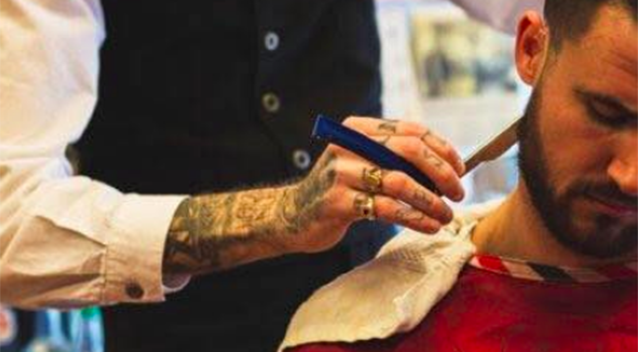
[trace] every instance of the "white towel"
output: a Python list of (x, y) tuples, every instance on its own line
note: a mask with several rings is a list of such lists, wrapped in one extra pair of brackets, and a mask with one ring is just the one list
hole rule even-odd
[(472, 207), (456, 215), (454, 221), (435, 235), (426, 235), (407, 229), (383, 247), (375, 259), (339, 277), (334, 281), (316, 291), (297, 311), (290, 323), (284, 340), (278, 350), (310, 343), (329, 342), (352, 342), (373, 339), (381, 339), (413, 329), (454, 285), (460, 271), (476, 250), (469, 236), (476, 223), (500, 204), (500, 200)]

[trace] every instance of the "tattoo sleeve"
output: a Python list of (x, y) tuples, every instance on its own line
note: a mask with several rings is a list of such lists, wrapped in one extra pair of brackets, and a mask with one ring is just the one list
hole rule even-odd
[(322, 207), (324, 195), (334, 182), (334, 172), (327, 166), (331, 160), (328, 156), (304, 181), (297, 184), (279, 187), (267, 188), (221, 194), (213, 194), (190, 197), (183, 201), (177, 209), (169, 229), (164, 252), (163, 267), (164, 273), (189, 273), (194, 274), (224, 270), (241, 264), (285, 254), (293, 251), (293, 242), (303, 235), (308, 226), (318, 218)]
[(270, 190), (196, 196), (184, 200), (177, 209), (169, 230), (165, 247), (163, 269), (169, 273), (198, 273), (221, 270), (252, 260), (267, 257), (274, 249), (267, 246), (266, 238), (275, 231), (276, 223), (273, 218), (273, 209), (281, 192)]

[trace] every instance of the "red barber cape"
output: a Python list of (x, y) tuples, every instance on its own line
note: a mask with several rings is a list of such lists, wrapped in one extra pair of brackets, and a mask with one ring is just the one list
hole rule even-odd
[(385, 340), (375, 340), (349, 344), (311, 344), (292, 349), (296, 352), (468, 352), (564, 352), (568, 351), (583, 352), (625, 352), (638, 351), (637, 304), (637, 284), (635, 271), (625, 266), (607, 267), (595, 272), (591, 270), (570, 272), (561, 268), (507, 261), (494, 257), (483, 256), (472, 259), (473, 266), (469, 265), (463, 269), (455, 286), (415, 329), (408, 333), (394, 336)]

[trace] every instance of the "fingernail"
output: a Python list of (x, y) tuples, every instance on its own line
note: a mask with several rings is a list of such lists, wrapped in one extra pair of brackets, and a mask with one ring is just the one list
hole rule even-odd
[(447, 224), (453, 220), (453, 213), (451, 209), (447, 208), (446, 207), (446, 211), (444, 215), (445, 221), (443, 222)]
[(434, 222), (426, 231), (426, 233), (431, 234), (435, 234), (439, 232), (441, 230), (442, 226), (439, 222)]

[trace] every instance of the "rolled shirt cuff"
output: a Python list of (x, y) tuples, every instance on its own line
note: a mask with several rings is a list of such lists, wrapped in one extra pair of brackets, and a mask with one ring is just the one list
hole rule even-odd
[(163, 256), (168, 230), (176, 209), (187, 196), (152, 196), (132, 194), (126, 194), (123, 202), (111, 219), (110, 224), (115, 233), (108, 237), (109, 242), (106, 258), (106, 268), (104, 297), (103, 301), (107, 304), (111, 303), (128, 302), (133, 303), (160, 302), (165, 300), (165, 294), (177, 291), (185, 286), (189, 280), (189, 275), (172, 275), (164, 277), (162, 272)]

